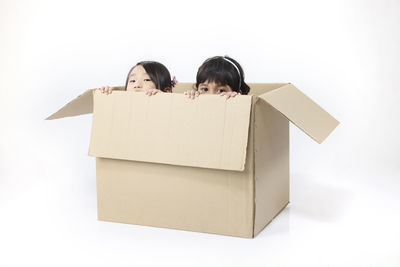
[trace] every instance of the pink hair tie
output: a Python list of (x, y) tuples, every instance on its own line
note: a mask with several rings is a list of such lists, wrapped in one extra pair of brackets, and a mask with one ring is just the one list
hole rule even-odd
[(172, 87), (175, 87), (178, 82), (178, 79), (177, 81), (176, 76), (173, 76), (173, 78), (171, 82)]

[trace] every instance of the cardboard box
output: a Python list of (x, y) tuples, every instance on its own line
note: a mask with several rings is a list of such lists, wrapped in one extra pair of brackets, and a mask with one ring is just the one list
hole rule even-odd
[[(93, 113), (92, 130), (88, 155), (96, 157), (98, 220), (154, 226), (251, 238), (257, 235), (289, 202), (289, 120), (320, 144), (339, 123), (335, 119), (290, 83), (276, 84), (250, 84), (252, 95), (239, 96), (229, 99), (216, 95), (203, 95), (193, 100), (179, 93), (161, 93), (150, 97), (142, 93), (115, 91), (109, 95), (93, 90), (88, 90), (46, 119), (54, 119)], [(192, 87), (192, 83), (180, 83), (173, 92), (181, 92)]]

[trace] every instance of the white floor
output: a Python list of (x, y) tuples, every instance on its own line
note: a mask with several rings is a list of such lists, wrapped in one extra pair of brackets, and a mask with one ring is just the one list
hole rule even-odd
[(40, 165), (41, 160), (32, 159), (33, 165), (24, 164), (18, 169), (17, 159), (11, 159), (16, 165), (3, 169), (3, 174), (14, 167), (14, 173), (0, 179), (0, 267), (19, 266), (400, 266), (400, 216), (399, 173), (381, 170), (365, 172), (343, 171), (335, 173), (317, 169), (291, 173), (291, 204), (254, 239), (247, 239), (184, 231), (97, 221), (96, 212), (94, 161), (83, 153), (75, 159), (67, 159), (61, 153), (47, 158), (48, 168)]

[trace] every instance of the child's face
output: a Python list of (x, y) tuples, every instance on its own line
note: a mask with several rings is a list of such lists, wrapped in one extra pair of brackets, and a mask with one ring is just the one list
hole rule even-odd
[(198, 91), (202, 94), (219, 94), (225, 92), (231, 92), (233, 91), (231, 87), (228, 85), (220, 85), (214, 82), (208, 82), (208, 80), (204, 82), (199, 84), (198, 89)]
[(150, 78), (143, 67), (144, 66), (138, 65), (130, 73), (127, 87), (127, 91), (134, 91), (138, 92), (145, 91), (151, 89), (156, 89), (156, 87), (154, 83)]

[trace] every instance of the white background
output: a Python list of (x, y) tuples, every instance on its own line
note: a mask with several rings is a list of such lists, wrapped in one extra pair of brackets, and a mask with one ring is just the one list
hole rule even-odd
[[(0, 0), (0, 266), (303, 266), (400, 266), (400, 177), (399, 164), (400, 36), (400, 0), (366, 1), (227, 1), (119, 1), (24, 1)], [(291, 204), (254, 240), (199, 233), (97, 221), (94, 159), (87, 156), (91, 117), (87, 116), (51, 121), (42, 120), (86, 89), (106, 85), (122, 85), (129, 68), (140, 60), (156, 60), (165, 64), (179, 81), (194, 82), (197, 68), (207, 57), (226, 54), (237, 59), (245, 70), (247, 82), (291, 82), (323, 107), (342, 123), (320, 146), (295, 127), (291, 125)]]

